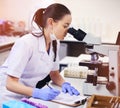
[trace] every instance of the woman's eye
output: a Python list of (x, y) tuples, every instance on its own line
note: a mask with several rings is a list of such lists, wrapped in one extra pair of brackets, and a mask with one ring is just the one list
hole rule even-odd
[(62, 27), (67, 28), (69, 27), (65, 25), (65, 26)]

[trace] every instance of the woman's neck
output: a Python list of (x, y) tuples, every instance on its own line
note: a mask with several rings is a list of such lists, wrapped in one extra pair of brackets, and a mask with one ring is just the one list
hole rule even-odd
[(48, 50), (50, 47), (51, 40), (49, 34), (45, 28), (44, 30), (44, 34), (46, 46), (46, 50)]

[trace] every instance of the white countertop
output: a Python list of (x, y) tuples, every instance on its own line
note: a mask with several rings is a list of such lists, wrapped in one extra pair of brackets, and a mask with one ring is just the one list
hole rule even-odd
[[(44, 105), (48, 106), (48, 108), (85, 108), (85, 105), (81, 105), (77, 107), (72, 107), (60, 104), (49, 101), (39, 100), (38, 99), (36, 100), (32, 98), (29, 99), (35, 102), (39, 102)], [(61, 74), (65, 79), (66, 81), (71, 83), (71, 85), (73, 85), (76, 89), (77, 87), (78, 92), (79, 90), (81, 95), (83, 94), (82, 88), (83, 86), (83, 82), (85, 81), (85, 79), (81, 79), (71, 78), (64, 77), (64, 73), (62, 70)], [(53, 88), (61, 89), (61, 88), (55, 85), (51, 82), (50, 81), (50, 86), (55, 87)]]
[[(64, 71), (65, 70), (61, 71), (61, 75), (65, 78), (66, 81), (71, 83), (71, 85), (73, 85), (80, 93), (80, 95), (85, 95), (83, 94), (89, 93), (86, 95), (90, 94), (88, 95), (98, 94), (96, 95), (101, 95), (112, 96), (108, 90), (107, 90), (105, 85), (102, 85), (98, 84), (95, 86), (92, 85), (94, 84), (88, 83), (85, 84), (86, 79), (74, 78), (64, 77)], [(38, 99), (36, 100), (32, 98), (29, 99), (35, 102), (39, 102), (44, 105), (48, 106), (48, 108), (73, 108), (75, 107), (72, 107), (56, 103), (49, 101), (38, 100)], [(51, 86), (53, 87), (61, 90), (61, 88), (55, 85), (51, 82), (50, 81), (50, 86)], [(86, 107), (86, 103), (83, 105), (81, 105), (75, 108), (87, 108)]]
[(20, 37), (18, 36), (0, 36), (0, 46), (3, 46), (7, 44), (13, 43)]

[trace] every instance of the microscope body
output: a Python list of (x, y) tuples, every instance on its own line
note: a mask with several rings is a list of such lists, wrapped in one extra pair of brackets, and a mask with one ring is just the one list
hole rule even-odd
[(118, 45), (99, 45), (101, 46), (96, 46), (93, 48), (99, 52), (102, 51), (103, 53), (101, 54), (104, 54), (108, 56), (109, 58), (109, 64), (108, 62), (109, 66), (109, 70), (108, 79), (109, 77), (108, 84), (106, 86), (109, 91), (113, 94), (117, 96), (120, 96), (120, 46)]
[[(107, 78), (107, 83), (103, 84), (102, 83), (98, 83), (98, 85), (96, 82), (96, 85), (89, 83), (89, 81), (86, 81), (84, 85), (84, 94), (89, 95), (96, 93), (98, 93), (100, 91), (105, 91), (100, 93), (103, 95), (103, 94), (105, 95), (120, 96), (120, 46), (118, 45), (100, 44), (102, 45), (94, 45), (92, 50), (91, 48), (90, 50), (91, 52), (95, 52), (99, 54), (101, 54), (107, 56), (108, 56), (109, 59), (108, 64), (108, 73), (106, 70), (102, 70), (101, 72), (102, 66), (103, 65), (98, 63), (97, 65), (92, 64), (92, 66), (96, 68), (97, 66), (98, 70), (97, 77), (99, 76), (103, 76)], [(89, 85), (89, 90), (86, 89), (88, 89), (87, 85), (88, 87)], [(89, 91), (91, 90), (92, 92)]]
[[(80, 41), (83, 41), (87, 43), (88, 44), (92, 44), (93, 47), (87, 48), (90, 51), (88, 52), (96, 53), (100, 55), (107, 56), (109, 60), (108, 62), (109, 63), (105, 65), (105, 68), (103, 64), (104, 63), (99, 62), (95, 59), (94, 58), (98, 57), (97, 56), (93, 58), (91, 58), (92, 62), (80, 62), (79, 65), (86, 66), (88, 66), (90, 68), (95, 69), (95, 74), (94, 72), (93, 78), (90, 79), (90, 81), (86, 81), (83, 85), (84, 91), (83, 89), (84, 94), (86, 94), (90, 95), (95, 93), (99, 93), (97, 92), (102, 91), (101, 94), (108, 95), (106, 94), (111, 95), (120, 96), (120, 46), (119, 44), (113, 45), (115, 44), (102, 44), (101, 42), (101, 38), (99, 37), (95, 37), (94, 35), (86, 33), (83, 30), (79, 29), (77, 30), (73, 28), (69, 28), (68, 33), (70, 33), (76, 39)], [(98, 85), (96, 78), (97, 77), (99, 76), (102, 76), (107, 78), (107, 83), (103, 84), (99, 83)], [(91, 84), (91, 82), (93, 83), (95, 84)], [(95, 80), (91, 80), (94, 79), (95, 77)], [(118, 40), (119, 42), (119, 39)]]

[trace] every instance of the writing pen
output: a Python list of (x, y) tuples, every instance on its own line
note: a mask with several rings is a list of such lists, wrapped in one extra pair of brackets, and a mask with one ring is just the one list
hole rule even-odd
[(48, 83), (47, 81), (46, 84), (51, 90), (52, 88)]

